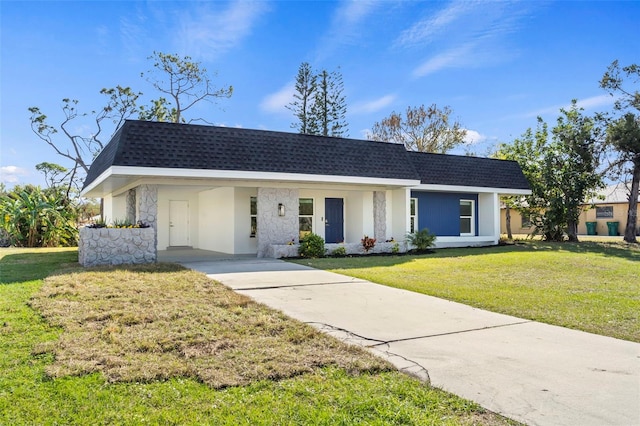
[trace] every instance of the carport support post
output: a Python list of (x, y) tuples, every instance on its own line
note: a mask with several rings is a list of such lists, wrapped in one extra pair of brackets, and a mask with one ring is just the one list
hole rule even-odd
[(154, 229), (154, 244), (156, 251), (156, 259), (157, 257), (157, 222), (158, 200), (158, 185), (139, 185), (136, 189), (135, 198), (137, 202), (136, 211), (136, 215), (137, 221), (140, 221), (149, 225)]
[(374, 237), (378, 243), (385, 242), (387, 238), (386, 235), (386, 191), (374, 191), (373, 196), (374, 233)]
[[(282, 245), (287, 244), (293, 240), (297, 242), (299, 231), (299, 190), (287, 188), (258, 188), (257, 201), (257, 238), (258, 248), (257, 257), (273, 257), (271, 245)], [(282, 204), (284, 211), (281, 217), (278, 204)]]
[(136, 212), (137, 208), (136, 201), (136, 189), (131, 189), (127, 191), (125, 203), (126, 205), (126, 220), (135, 225), (136, 221)]

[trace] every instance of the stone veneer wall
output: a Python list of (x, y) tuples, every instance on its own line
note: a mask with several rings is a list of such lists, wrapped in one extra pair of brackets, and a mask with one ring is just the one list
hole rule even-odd
[(78, 251), (79, 255), (79, 262), (82, 266), (113, 265), (157, 262), (157, 253), (155, 239), (156, 234), (154, 228), (85, 228), (80, 228), (80, 238)]
[(125, 204), (126, 206), (126, 219), (131, 223), (136, 223), (136, 189), (131, 189), (127, 191)]
[(382, 243), (386, 241), (386, 192), (382, 191), (374, 191), (373, 196), (374, 233), (374, 237), (377, 241), (377, 243)]
[(136, 188), (136, 195), (135, 199), (137, 202), (136, 214), (137, 220), (149, 224), (152, 228), (157, 229), (158, 192), (158, 188), (157, 185), (141, 185)]
[[(270, 255), (271, 245), (284, 245), (293, 240), (297, 243), (299, 234), (299, 193), (298, 189), (279, 188), (258, 188), (257, 201), (257, 240), (258, 244), (257, 257), (265, 257)], [(283, 204), (285, 207), (285, 216), (278, 216), (278, 204)]]

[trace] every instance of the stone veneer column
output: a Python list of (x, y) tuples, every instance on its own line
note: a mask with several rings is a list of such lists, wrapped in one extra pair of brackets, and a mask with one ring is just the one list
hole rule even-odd
[(158, 185), (141, 185), (136, 188), (136, 193), (137, 209), (136, 216), (137, 220), (150, 225), (154, 230), (154, 244), (157, 253), (157, 221), (158, 199)]
[(126, 195), (126, 218), (130, 223), (134, 224), (137, 222), (136, 215), (137, 206), (136, 203), (136, 189), (130, 189)]
[[(293, 240), (297, 242), (299, 233), (299, 193), (298, 189), (279, 188), (258, 188), (257, 201), (257, 238), (258, 248), (257, 257), (268, 257), (271, 244), (286, 244)], [(283, 204), (285, 207), (285, 216), (278, 216), (278, 204)]]
[(386, 191), (374, 191), (373, 196), (373, 204), (374, 226), (374, 237), (377, 241), (377, 243), (382, 243), (386, 241)]

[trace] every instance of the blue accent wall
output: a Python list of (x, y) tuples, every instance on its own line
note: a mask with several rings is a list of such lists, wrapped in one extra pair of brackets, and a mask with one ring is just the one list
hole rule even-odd
[(478, 194), (411, 191), (411, 197), (417, 199), (418, 229), (428, 228), (430, 232), (438, 236), (460, 236), (460, 200), (474, 200), (475, 235), (478, 235)]

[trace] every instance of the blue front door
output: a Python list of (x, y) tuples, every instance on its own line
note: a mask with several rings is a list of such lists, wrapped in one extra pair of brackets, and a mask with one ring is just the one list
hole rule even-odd
[(325, 243), (339, 243), (344, 241), (343, 207), (343, 198), (325, 198)]

